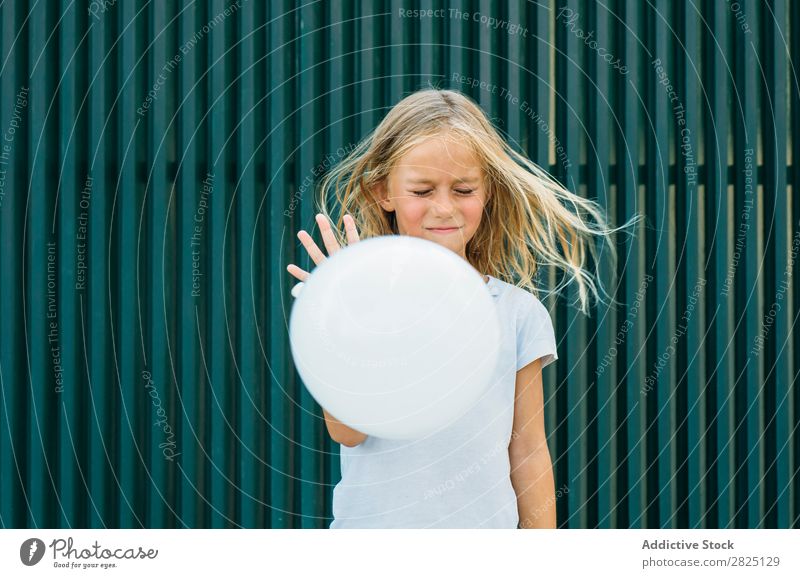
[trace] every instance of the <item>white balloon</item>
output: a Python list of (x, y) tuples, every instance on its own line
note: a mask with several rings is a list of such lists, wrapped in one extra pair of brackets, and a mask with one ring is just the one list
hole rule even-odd
[(316, 401), (341, 422), (365, 434), (392, 439), (410, 439), (424, 436), (450, 424), (467, 411), (487, 389), (498, 358), (500, 329), (493, 300), (482, 276), (456, 253), (431, 241), (403, 235), (373, 237), (342, 248), (311, 271), (293, 305), (290, 320), (290, 348), (300, 376)]

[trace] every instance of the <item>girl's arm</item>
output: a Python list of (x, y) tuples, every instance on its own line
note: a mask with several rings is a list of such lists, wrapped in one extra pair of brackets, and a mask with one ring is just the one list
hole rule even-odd
[(537, 359), (517, 372), (513, 425), (509, 452), (512, 485), (517, 495), (519, 519), (519, 528), (556, 528), (555, 488), (552, 462), (546, 440), (544, 423), (543, 394), (541, 371), (541, 360)]
[(323, 408), (324, 415), (327, 429), (332, 439), (338, 443), (351, 447), (358, 445), (366, 439), (368, 435), (351, 428), (344, 424), (337, 419)]

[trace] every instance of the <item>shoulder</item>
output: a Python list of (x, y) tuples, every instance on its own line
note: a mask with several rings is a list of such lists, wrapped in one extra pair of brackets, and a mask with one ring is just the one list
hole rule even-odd
[(536, 317), (541, 317), (545, 316), (549, 318), (549, 313), (545, 305), (532, 293), (528, 290), (500, 280), (494, 279), (504, 300), (510, 303), (517, 314), (517, 319), (526, 319), (532, 315)]

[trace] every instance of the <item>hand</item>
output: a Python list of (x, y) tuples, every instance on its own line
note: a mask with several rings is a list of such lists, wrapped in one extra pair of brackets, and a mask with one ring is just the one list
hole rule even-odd
[[(332, 255), (341, 248), (338, 243), (328, 220), (321, 214), (316, 214), (316, 221), (320, 229), (321, 235), (329, 256)], [(299, 239), (316, 265), (320, 264), (327, 258), (306, 231), (300, 230), (297, 235)], [(359, 237), (355, 223), (351, 215), (347, 214), (343, 217), (348, 246), (359, 241)], [(305, 282), (311, 273), (305, 271), (294, 264), (287, 265), (287, 271), (301, 282)]]

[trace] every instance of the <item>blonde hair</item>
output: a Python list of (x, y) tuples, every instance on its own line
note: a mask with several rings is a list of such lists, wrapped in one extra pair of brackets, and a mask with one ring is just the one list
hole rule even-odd
[[(428, 138), (452, 131), (471, 147), (481, 161), (487, 196), (481, 223), (466, 248), (467, 261), (477, 270), (525, 289), (538, 296), (534, 278), (540, 266), (551, 265), (563, 271), (568, 279), (554, 289), (556, 293), (574, 281), (577, 285), (579, 309), (588, 315), (590, 294), (599, 300), (598, 283), (588, 270), (586, 260), (588, 252), (597, 261), (594, 236), (608, 241), (612, 258), (616, 263), (616, 251), (610, 239), (614, 229), (608, 227), (601, 207), (596, 203), (571, 192), (559, 184), (544, 170), (512, 149), (492, 126), (479, 106), (466, 96), (456, 91), (430, 88), (414, 92), (397, 103), (375, 129), (321, 180), (318, 190), (319, 209), (332, 223), (341, 246), (347, 244), (342, 233), (344, 214), (352, 214), (362, 239), (383, 235), (398, 234), (395, 213), (384, 210), (378, 202), (377, 192), (382, 184), (388, 183), (388, 177), (395, 163), (414, 146)], [(329, 212), (330, 203), (338, 209), (333, 217)]]

